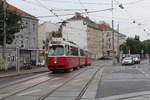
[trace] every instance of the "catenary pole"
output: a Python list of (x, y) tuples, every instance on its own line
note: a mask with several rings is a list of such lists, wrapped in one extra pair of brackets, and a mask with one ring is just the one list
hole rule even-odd
[(4, 20), (3, 25), (3, 49), (2, 52), (3, 50), (2, 56), (5, 62), (6, 60), (6, 55), (5, 57), (6, 47), (6, 0), (3, 0), (3, 15), (4, 13), (3, 22)]
[(115, 64), (115, 52), (114, 41), (115, 43), (114, 38), (114, 11), (113, 13), (114, 4), (113, 6), (114, 1), (112, 0), (112, 4), (111, 2), (112, 6), (111, 4), (112, 8), (112, 47), (113, 59), (113, 64)]

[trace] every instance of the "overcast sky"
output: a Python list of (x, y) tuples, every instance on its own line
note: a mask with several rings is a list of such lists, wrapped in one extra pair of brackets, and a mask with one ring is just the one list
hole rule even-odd
[[(37, 17), (40, 19), (40, 22), (49, 21), (56, 23), (57, 22), (64, 20), (73, 16), (74, 15), (60, 16), (57, 17), (57, 15), (75, 14), (73, 13), (78, 12), (85, 13), (82, 15), (87, 16), (91, 19), (96, 22), (105, 21), (111, 25), (112, 15), (112, 10), (106, 10), (104, 9), (108, 9), (112, 8), (111, 3), (112, 0), (7, 0), (7, 2)], [(141, 40), (143, 40), (150, 39), (150, 0), (114, 0), (114, 11), (113, 9), (114, 14), (113, 15), (115, 24), (115, 28), (117, 28), (117, 24), (119, 24), (120, 28), (120, 32), (127, 35), (127, 36), (134, 37), (134, 35), (140, 35)], [(118, 7), (121, 3), (124, 7), (124, 9), (122, 9)], [(88, 12), (92, 12), (94, 13), (90, 13), (86, 14), (84, 9), (87, 9)], [(40, 17), (42, 16), (48, 16), (46, 17)], [(98, 11), (100, 12), (93, 12), (94, 11)], [(100, 11), (102, 10), (103, 10), (105, 11)]]

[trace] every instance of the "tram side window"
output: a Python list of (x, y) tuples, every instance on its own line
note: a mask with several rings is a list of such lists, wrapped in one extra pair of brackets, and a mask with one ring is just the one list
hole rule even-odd
[(74, 56), (78, 56), (78, 48), (70, 46), (71, 51), (71, 55)]
[(80, 56), (84, 56), (84, 52), (81, 48), (80, 52)]
[(78, 48), (75, 47), (74, 50), (74, 56), (78, 56)]

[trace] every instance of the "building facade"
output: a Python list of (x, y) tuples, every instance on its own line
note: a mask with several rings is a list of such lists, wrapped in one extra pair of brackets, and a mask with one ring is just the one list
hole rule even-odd
[(75, 13), (77, 14), (71, 18), (67, 20), (66, 19), (66, 23), (67, 24), (63, 25), (62, 32), (62, 37), (66, 39), (66, 40), (73, 41), (75, 43), (81, 48), (85, 50), (87, 50), (92, 54), (92, 58), (98, 58), (102, 57), (102, 32), (98, 24), (97, 24), (91, 20), (87, 17), (84, 17), (79, 14), (79, 13)]
[[(102, 39), (103, 37), (102, 42), (102, 48), (103, 56), (112, 56), (113, 54), (113, 45), (114, 47), (114, 51), (115, 55), (117, 55), (119, 51), (119, 35), (120, 33), (115, 30), (111, 30), (113, 29), (108, 25), (110, 24), (104, 23), (103, 24), (99, 24), (99, 26), (102, 30)], [(114, 35), (113, 34), (114, 31)], [(114, 40), (113, 39), (114, 36)]]
[(38, 47), (39, 49), (43, 49), (44, 44), (43, 43), (46, 39), (52, 37), (52, 32), (54, 32), (58, 31), (58, 29), (60, 26), (60, 24), (56, 24), (52, 23), (49, 21), (50, 22), (45, 22), (39, 25), (38, 28)]
[[(87, 17), (85, 17), (81, 15), (78, 13), (76, 13), (76, 15), (66, 20), (60, 24), (59, 25), (48, 23), (50, 24), (49, 26), (47, 21), (46, 23), (40, 25), (39, 28), (39, 44), (40, 48), (41, 48), (43, 44), (42, 41), (47, 39), (45, 38), (48, 37), (54, 37), (52, 34), (53, 31), (55, 31), (56, 36), (60, 37), (66, 40), (71, 41), (75, 43), (81, 48), (85, 50), (88, 50), (91, 54), (92, 58), (96, 58), (97, 59), (102, 57), (103, 56), (112, 56), (113, 54), (113, 39), (112, 28), (107, 24), (106, 23), (98, 24), (94, 22)], [(119, 34), (115, 29), (114, 31), (114, 52), (117, 54), (119, 46), (118, 43), (118, 34)]]
[[(21, 14), (23, 24), (24, 28), (20, 31), (21, 32), (15, 33), (15, 38), (12, 43), (13, 44), (6, 45), (6, 49), (5, 53), (7, 60), (7, 61), (9, 64), (9, 66), (15, 66), (17, 54), (18, 53), (19, 53), (20, 65), (21, 65), (25, 62), (32, 62), (33, 65), (36, 65), (37, 59), (38, 42), (38, 33), (37, 35), (38, 31), (38, 19), (35, 17), (20, 9), (19, 9), (12, 5), (8, 4), (7, 9), (8, 10), (15, 11), (19, 14)], [(16, 49), (19, 49), (19, 51), (17, 52), (16, 53)]]

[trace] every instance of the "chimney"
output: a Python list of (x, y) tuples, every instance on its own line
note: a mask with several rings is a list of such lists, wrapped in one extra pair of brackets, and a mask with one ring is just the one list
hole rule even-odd
[(82, 16), (81, 15), (81, 13), (77, 12), (75, 13), (76, 17)]

